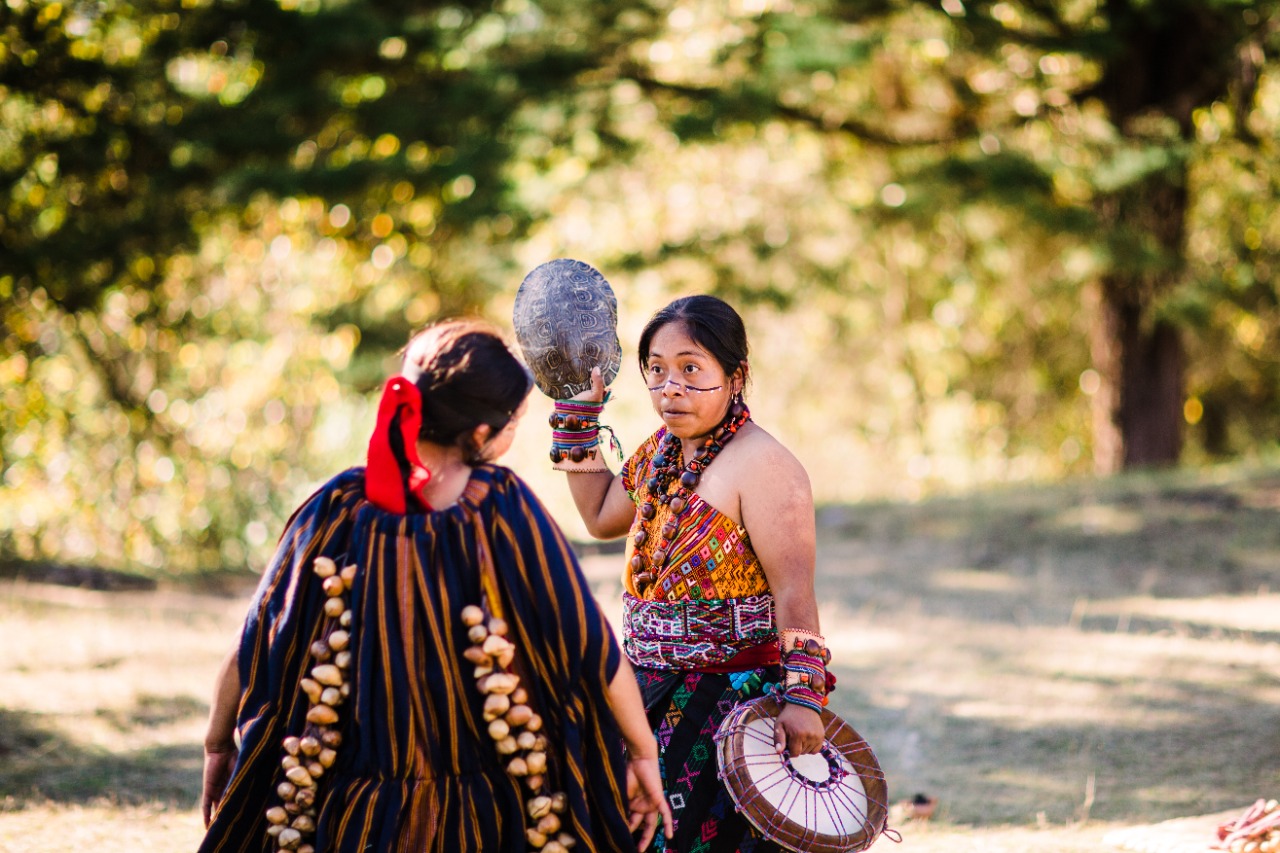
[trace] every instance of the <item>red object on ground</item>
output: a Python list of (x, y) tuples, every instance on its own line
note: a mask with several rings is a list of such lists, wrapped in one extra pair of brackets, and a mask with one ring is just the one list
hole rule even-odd
[(1220, 825), (1217, 831), (1219, 843), (1213, 846), (1219, 849), (1228, 850), (1235, 844), (1267, 839), (1272, 833), (1280, 834), (1280, 804), (1275, 800), (1260, 799), (1236, 818)]

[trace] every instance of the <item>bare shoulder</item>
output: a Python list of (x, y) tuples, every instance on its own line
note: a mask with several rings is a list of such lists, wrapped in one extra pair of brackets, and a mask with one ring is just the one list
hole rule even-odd
[(766, 430), (753, 422), (743, 429), (734, 442), (742, 464), (738, 466), (743, 478), (743, 485), (752, 489), (763, 489), (765, 493), (777, 493), (784, 490), (791, 492), (800, 490), (807, 495), (812, 493), (807, 471), (793, 453)]

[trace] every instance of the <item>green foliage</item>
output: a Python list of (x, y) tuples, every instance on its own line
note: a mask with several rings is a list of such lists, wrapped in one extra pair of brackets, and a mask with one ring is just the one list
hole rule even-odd
[(402, 344), (414, 324), (481, 306), (506, 266), (502, 243), (528, 226), (504, 178), (522, 102), (542, 96), (548, 115), (585, 62), (581, 49), (548, 43), (537, 34), (555, 22), (527, 4), (466, 4), (211, 2), (62, 3), (14, 1), (0, 7), (0, 291), (5, 295), (3, 371), (10, 384), (2, 416), (6, 551), (27, 559), (44, 555), (177, 570), (242, 563), (248, 545), (260, 557), (287, 507), (341, 449), (356, 462), (347, 442), (322, 439), (324, 418), (355, 418), (365, 392), (385, 375), (385, 355)]
[[(481, 310), (502, 318), (521, 271), (553, 255), (583, 256), (607, 271), (633, 321), (680, 291), (718, 292), (746, 309), (757, 348), (757, 384), (777, 390), (753, 408), (805, 457), (823, 498), (903, 495), (1000, 479), (1088, 471), (1092, 394), (1101, 382), (1091, 356), (1092, 291), (1101, 280), (1127, 277), (1141, 293), (1145, 322), (1174, 321), (1187, 334), (1186, 421), (1201, 439), (1190, 455), (1243, 453), (1274, 439), (1280, 379), (1275, 203), (1277, 3), (1112, 3), (1005, 0), (578, 4), (562, 0), (407, 4), (390, 0), (105, 0), (69, 4), (12, 0), (0, 7), (0, 295), (3, 301), (0, 548), (10, 555), (184, 570), (261, 561), (286, 512), (316, 479), (360, 458), (370, 395), (412, 328), (440, 315)], [(1172, 247), (1135, 208), (1153, 183), (1187, 188), (1185, 243)]]

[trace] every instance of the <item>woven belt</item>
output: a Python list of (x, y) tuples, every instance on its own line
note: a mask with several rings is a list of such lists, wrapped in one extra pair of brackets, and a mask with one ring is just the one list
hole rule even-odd
[(773, 596), (768, 594), (738, 598), (711, 600), (645, 600), (623, 593), (623, 650), (633, 665), (647, 668), (674, 670), (731, 671), (778, 663)]

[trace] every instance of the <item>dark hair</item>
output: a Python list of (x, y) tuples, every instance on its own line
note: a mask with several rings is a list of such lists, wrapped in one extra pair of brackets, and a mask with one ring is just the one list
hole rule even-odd
[(422, 422), (418, 438), (440, 445), (461, 447), (468, 464), (478, 463), (480, 447), (474, 444), (472, 433), (480, 424), (488, 424), (495, 433), (505, 427), (533, 386), (533, 377), (495, 330), (483, 322), (471, 320), (453, 320), (434, 324), (413, 337), (404, 350), (404, 375), (414, 381), (422, 399)]
[(645, 326), (640, 336), (638, 350), (639, 362), (642, 373), (647, 367), (652, 339), (660, 328), (672, 323), (680, 323), (694, 343), (709, 353), (724, 370), (726, 377), (730, 377), (741, 368), (745, 381), (747, 373), (748, 345), (745, 327), (739, 314), (723, 300), (709, 295), (696, 295), (677, 299), (654, 314)]

